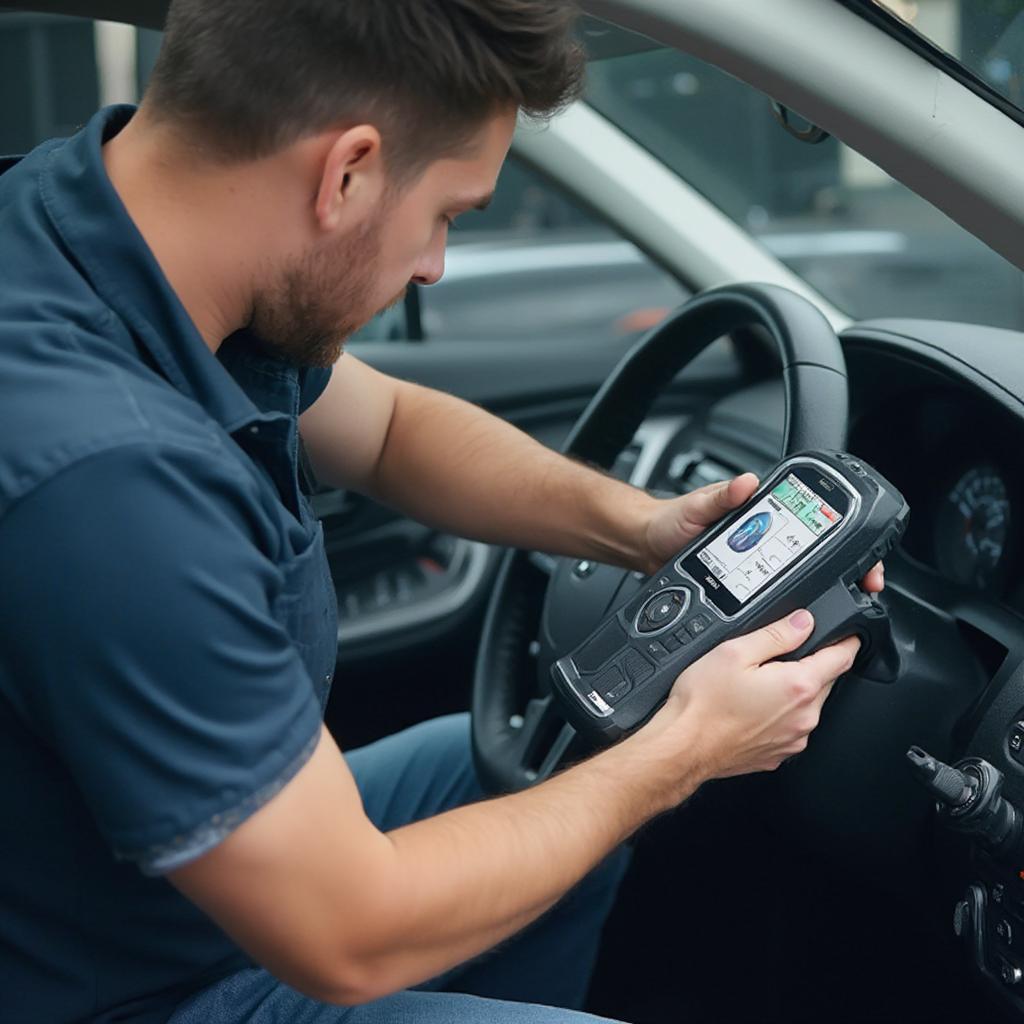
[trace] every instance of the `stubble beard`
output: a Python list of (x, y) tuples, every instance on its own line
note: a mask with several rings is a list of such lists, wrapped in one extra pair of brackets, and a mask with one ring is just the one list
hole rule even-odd
[[(300, 367), (329, 368), (340, 358), (346, 340), (383, 310), (369, 308), (368, 297), (373, 294), (380, 263), (382, 218), (378, 217), (358, 232), (300, 257), (281, 272), (277, 284), (254, 299), (250, 328), (269, 349), (289, 364)], [(404, 298), (405, 290), (383, 308), (388, 308)]]

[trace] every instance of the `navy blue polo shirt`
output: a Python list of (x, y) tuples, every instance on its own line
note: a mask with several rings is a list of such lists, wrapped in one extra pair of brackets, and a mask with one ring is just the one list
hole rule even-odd
[(297, 417), (326, 387), (329, 371), (295, 371), (244, 333), (229, 338), (215, 357), (204, 344), (104, 173), (100, 147), (132, 117), (132, 107), (104, 110), (71, 140), (48, 142), (0, 175), (0, 998), (0, 1019), (7, 1024), (57, 1024), (74, 1021), (163, 1021), (187, 994), (247, 962), (239, 949), (162, 876), (215, 846), (278, 792), (308, 760), (317, 740), (336, 652), (336, 611), (320, 531), (299, 485)]

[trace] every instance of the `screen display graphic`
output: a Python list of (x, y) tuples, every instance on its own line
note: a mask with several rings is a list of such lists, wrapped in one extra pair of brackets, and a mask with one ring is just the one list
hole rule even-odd
[(696, 557), (706, 572), (742, 605), (772, 580), (792, 561), (808, 550), (841, 521), (844, 516), (794, 474), (789, 472), (768, 494), (763, 496), (733, 528), (722, 533), (697, 553)]

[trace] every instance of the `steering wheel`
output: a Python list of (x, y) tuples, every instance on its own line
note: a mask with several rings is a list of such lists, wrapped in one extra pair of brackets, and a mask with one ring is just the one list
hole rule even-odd
[[(551, 558), (521, 551), (507, 551), (503, 557), (487, 611), (474, 677), (472, 708), (472, 743), (477, 770), (483, 786), (493, 793), (520, 790), (543, 778), (573, 751), (574, 733), (560, 716), (550, 691), (549, 670), (554, 661), (583, 640), (606, 614), (642, 585), (636, 574), (616, 567)], [(848, 415), (848, 385), (843, 350), (830, 324), (815, 306), (793, 292), (774, 285), (746, 284), (719, 287), (698, 294), (640, 341), (616, 367), (573, 427), (563, 449), (567, 455), (607, 470), (630, 442), (662, 389), (711, 342), (739, 328), (758, 325), (773, 339), (781, 360), (785, 399), (784, 453), (788, 454), (811, 448), (840, 449), (845, 445)]]

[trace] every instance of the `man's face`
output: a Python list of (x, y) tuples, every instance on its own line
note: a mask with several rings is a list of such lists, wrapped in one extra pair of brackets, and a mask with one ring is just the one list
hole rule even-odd
[(338, 360), (345, 340), (383, 310), (402, 300), (409, 284), (431, 285), (442, 278), (448, 229), (458, 215), (488, 204), (514, 132), (515, 116), (511, 112), (489, 120), (465, 153), (433, 162), (415, 182), (401, 190), (390, 189), (358, 228), (320, 242), (282, 270), (277, 284), (256, 298), (251, 326), (258, 336), (290, 362), (302, 366), (329, 366)]

